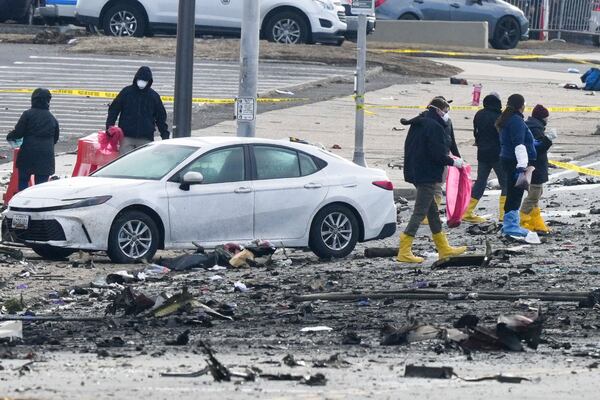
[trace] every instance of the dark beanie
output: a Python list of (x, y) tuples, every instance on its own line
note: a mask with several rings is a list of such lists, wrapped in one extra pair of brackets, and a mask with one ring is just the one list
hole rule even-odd
[(436, 97), (432, 99), (429, 105), (432, 106), (433, 106), (441, 110), (443, 110), (450, 107), (449, 103), (444, 98), (440, 96), (441, 97)]
[(543, 105), (537, 104), (534, 108), (532, 112), (532, 116), (537, 119), (542, 120), (548, 117), (549, 116), (549, 112), (547, 108), (546, 109)]
[(514, 109), (512, 110), (517, 110), (521, 109), (524, 105), (525, 104), (525, 100), (523, 96), (519, 94), (513, 94), (508, 97), (507, 102), (507, 107)]

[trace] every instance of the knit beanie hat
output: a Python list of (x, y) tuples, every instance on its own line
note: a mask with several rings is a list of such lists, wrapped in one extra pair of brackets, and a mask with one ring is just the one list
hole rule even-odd
[(548, 117), (549, 116), (549, 112), (547, 108), (546, 109), (543, 105), (537, 104), (534, 108), (532, 112), (532, 116), (537, 119), (542, 120)]

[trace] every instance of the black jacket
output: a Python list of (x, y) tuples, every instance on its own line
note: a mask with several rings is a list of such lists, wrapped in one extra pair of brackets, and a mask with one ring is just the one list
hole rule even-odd
[(537, 153), (537, 157), (533, 165), (535, 169), (532, 176), (531, 184), (542, 184), (548, 181), (548, 159), (547, 152), (553, 143), (545, 134), (545, 122), (534, 117), (530, 116), (526, 122), (527, 126), (532, 133), (534, 138), (534, 143)]
[(489, 95), (484, 98), (483, 103), (484, 108), (480, 110), (476, 113), (473, 121), (475, 142), (477, 149), (477, 158), (478, 162), (495, 163), (499, 161), (500, 149), (500, 136), (495, 126), (495, 122), (501, 116), (501, 101), (493, 95)]
[[(113, 101), (109, 107), (106, 125), (106, 129), (115, 124), (118, 116), (119, 120), (118, 126), (123, 130), (125, 137), (146, 139), (152, 141), (154, 138), (155, 126), (158, 127), (160, 134), (163, 139), (168, 139), (170, 135), (166, 121), (167, 115), (161, 99), (157, 92), (150, 88), (153, 82), (152, 72), (150, 68), (143, 66), (137, 72), (133, 80), (133, 84), (124, 88)], [(138, 79), (148, 81), (147, 86), (143, 89), (139, 89), (136, 83)]]
[(443, 173), (445, 166), (452, 165), (454, 160), (449, 156), (450, 147), (447, 139), (446, 124), (439, 116), (435, 110), (429, 109), (411, 120), (402, 120), (402, 124), (411, 125), (404, 144), (404, 175), (405, 181), (414, 184), (441, 183), (443, 179)]
[(51, 175), (55, 173), (55, 163), (54, 144), (59, 140), (59, 124), (55, 118), (49, 110), (49, 106), (51, 95), (48, 90), (39, 88), (33, 92), (31, 100), (32, 107), (23, 113), (16, 125), (14, 130), (7, 135), (7, 140), (11, 140), (24, 139), (17, 158), (16, 165), (18, 169), (34, 175)]

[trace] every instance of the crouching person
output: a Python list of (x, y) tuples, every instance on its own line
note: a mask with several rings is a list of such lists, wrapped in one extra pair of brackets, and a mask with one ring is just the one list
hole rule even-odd
[(415, 256), (412, 252), (413, 241), (421, 222), (427, 216), (431, 232), (440, 258), (462, 254), (466, 251), (466, 247), (451, 247), (443, 231), (437, 205), (434, 199), (437, 187), (442, 183), (444, 168), (448, 166), (455, 166), (462, 169), (463, 159), (452, 159), (449, 155), (449, 146), (445, 136), (446, 123), (448, 116), (446, 111), (449, 107), (448, 103), (442, 99), (438, 98), (433, 100), (426, 111), (408, 122), (410, 127), (404, 146), (404, 180), (415, 185), (417, 192), (414, 209), (409, 222), (401, 236), (397, 262), (420, 263), (425, 259)]

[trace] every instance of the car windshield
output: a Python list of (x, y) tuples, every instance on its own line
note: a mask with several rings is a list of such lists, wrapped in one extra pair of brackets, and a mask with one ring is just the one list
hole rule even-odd
[(166, 175), (191, 155), (199, 149), (192, 146), (157, 144), (142, 147), (127, 155), (116, 160), (93, 174), (94, 177), (152, 180), (159, 180)]

